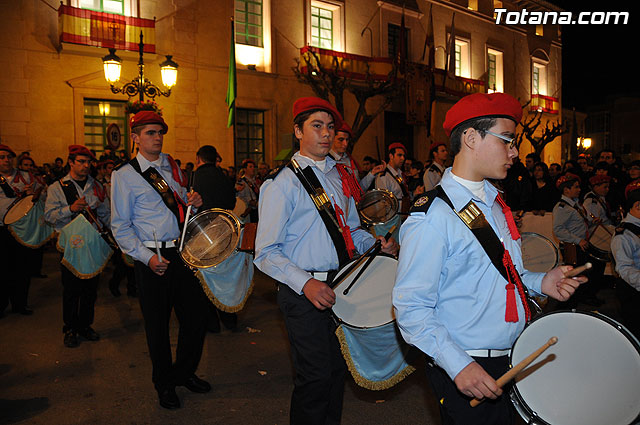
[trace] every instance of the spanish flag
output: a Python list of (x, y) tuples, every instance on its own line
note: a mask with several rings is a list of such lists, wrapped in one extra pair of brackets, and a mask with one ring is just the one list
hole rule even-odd
[(155, 53), (155, 20), (138, 18), (77, 8), (65, 5), (61, 5), (58, 10), (59, 20), (60, 41), (62, 42), (123, 50), (138, 51), (139, 38), (141, 31), (144, 38), (144, 53)]

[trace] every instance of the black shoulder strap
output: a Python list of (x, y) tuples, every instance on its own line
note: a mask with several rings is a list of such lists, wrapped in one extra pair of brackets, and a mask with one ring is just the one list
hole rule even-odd
[[(328, 231), (338, 255), (340, 268), (351, 260), (342, 233), (336, 220), (336, 216), (334, 208), (329, 200), (323, 187), (312, 169), (308, 166), (298, 171), (291, 162), (287, 166), (294, 172), (309, 195)], [(322, 204), (319, 200), (323, 194), (327, 201)]]
[(180, 225), (184, 220), (184, 215), (183, 206), (178, 199), (181, 199), (175, 195), (171, 187), (162, 176), (154, 167), (150, 167), (143, 173), (136, 157), (128, 162), (134, 169), (137, 172), (142, 176), (161, 197), (165, 205), (175, 216)]
[(7, 180), (4, 176), (0, 176), (0, 186), (2, 189), (4, 193), (7, 198), (15, 198), (17, 197), (16, 193), (11, 186)]
[(70, 181), (64, 181), (61, 179), (58, 181), (62, 189), (66, 199), (68, 205), (71, 206), (79, 197), (77, 190), (74, 184)]
[(280, 172), (288, 165), (284, 164), (274, 169), (265, 177), (265, 181), (271, 179), (271, 180), (275, 179)]
[[(507, 271), (502, 261), (505, 249), (503, 245), (492, 228), (483, 216), (484, 224), (477, 226), (468, 226), (483, 248), (495, 267), (508, 282), (509, 280)], [(433, 190), (437, 192), (437, 196), (443, 200), (455, 211), (453, 204), (442, 187), (439, 185)]]
[(622, 222), (619, 227), (624, 228), (622, 229), (628, 230), (635, 234), (636, 236), (640, 237), (640, 226), (635, 225), (635, 224), (627, 222)]

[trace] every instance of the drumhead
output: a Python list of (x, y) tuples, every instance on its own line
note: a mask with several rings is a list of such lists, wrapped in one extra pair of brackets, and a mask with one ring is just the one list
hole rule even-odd
[(516, 365), (554, 336), (558, 336), (558, 342), (547, 349), (544, 353), (516, 377), (512, 398), (520, 415), (527, 421), (535, 417), (537, 423), (560, 425), (628, 425), (640, 416), (640, 343), (629, 331), (612, 319), (597, 313), (570, 311), (562, 311), (543, 315), (531, 322), (524, 330), (513, 346), (510, 364)]
[(3, 220), (5, 225), (10, 225), (15, 223), (27, 215), (29, 211), (33, 208), (33, 195), (27, 195), (15, 201), (10, 205), (5, 215)]
[(552, 241), (545, 237), (539, 234), (530, 232), (523, 232), (521, 235), (522, 239), (521, 244), (523, 265), (526, 269), (532, 272), (548, 272), (559, 264), (559, 256), (558, 249)]
[(600, 225), (595, 228), (589, 240), (590, 244), (605, 253), (611, 253), (611, 240), (613, 235), (615, 235), (615, 227), (610, 225)]
[(364, 224), (371, 226), (386, 223), (396, 216), (399, 206), (397, 198), (389, 191), (382, 189), (375, 189), (365, 193), (357, 206), (358, 211)]
[(213, 208), (199, 213), (190, 219), (185, 232), (183, 249), (180, 254), (186, 263), (197, 268), (207, 268), (212, 267), (220, 263), (230, 256), (236, 249), (240, 240), (241, 225), (238, 219), (228, 210)]
[(247, 206), (246, 202), (242, 199), (238, 197), (236, 197), (236, 201), (234, 209), (232, 211), (237, 218), (241, 218), (241, 215), (246, 211), (247, 207)]
[[(341, 321), (352, 327), (361, 328), (369, 328), (381, 326), (395, 320), (392, 302), (392, 294), (398, 261), (394, 258), (385, 254), (378, 254), (345, 296), (343, 292), (351, 283), (359, 271), (363, 267), (364, 263), (355, 269), (339, 286), (335, 287), (336, 301), (332, 309), (335, 316)], [(353, 262), (350, 262), (337, 273), (336, 280), (338, 280), (343, 273)]]

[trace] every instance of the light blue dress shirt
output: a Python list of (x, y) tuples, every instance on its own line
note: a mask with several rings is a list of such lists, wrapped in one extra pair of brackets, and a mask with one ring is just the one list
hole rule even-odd
[[(47, 196), (44, 209), (44, 220), (49, 223), (58, 231), (73, 220), (80, 213), (71, 211), (62, 187), (59, 180), (48, 187), (47, 192)], [(98, 198), (94, 192), (94, 185), (102, 185), (90, 176), (87, 176), (87, 181), (82, 189), (68, 174), (60, 180), (74, 185), (78, 194), (78, 198), (85, 197), (85, 200), (91, 209), (95, 210), (102, 225), (109, 226), (111, 215), (109, 200), (106, 192), (103, 202)]]
[[(603, 197), (601, 197), (592, 192), (588, 192), (585, 196), (583, 203), (583, 205), (588, 214), (587, 217), (591, 223), (596, 218), (600, 218), (603, 224), (608, 225), (612, 225), (612, 223), (603, 204), (606, 205), (606, 199)], [(597, 199), (592, 198), (591, 196), (595, 196)]]
[[(630, 231), (625, 229), (622, 234), (613, 236), (611, 244), (611, 248), (615, 261), (615, 269), (623, 280), (640, 292), (640, 238)], [(640, 220), (628, 213), (622, 221), (634, 224), (640, 227)]]
[[(276, 280), (287, 285), (298, 294), (302, 294), (303, 285), (312, 277), (310, 271), (324, 272), (338, 269), (339, 263), (336, 250), (327, 229), (310, 197), (292, 170), (286, 167), (273, 179), (267, 180), (262, 184), (259, 199), (259, 220), (255, 244), (255, 255), (254, 264), (262, 271)], [(350, 228), (355, 247), (361, 253), (370, 247), (375, 241), (371, 235), (360, 227), (360, 221), (353, 198), (346, 198), (342, 190), (342, 184), (333, 159), (327, 156), (325, 169), (321, 171), (313, 161), (297, 152), (293, 157), (303, 169), (310, 166), (325, 190), (330, 200), (341, 208), (347, 218), (347, 224)]]
[[(465, 351), (479, 349), (510, 349), (526, 323), (524, 308), (516, 291), (519, 322), (505, 322), (506, 288), (507, 282), (493, 264), (473, 233), (442, 199), (436, 198), (430, 206), (428, 213), (412, 212), (401, 228), (399, 261), (393, 293), (393, 301), (397, 323), (405, 340), (433, 358), (438, 365), (443, 368), (452, 379), (473, 360)], [(484, 181), (487, 203), (477, 198), (465, 187), (454, 180), (449, 167), (445, 172), (440, 183), (458, 212), (471, 200), (481, 209), (487, 220), (510, 254), (514, 265), (530, 292), (541, 295), (541, 284), (544, 273), (529, 273), (523, 266), (520, 241), (512, 241), (501, 206), (495, 200), (499, 192), (491, 183)]]
[(442, 177), (441, 173), (435, 171), (433, 168), (434, 166), (442, 172), (444, 172), (444, 167), (434, 161), (431, 166), (427, 168), (428, 169), (424, 172), (423, 179), (423, 183), (425, 188), (425, 192), (431, 190), (437, 186), (440, 181)]
[(567, 206), (560, 202), (556, 204), (553, 210), (553, 231), (556, 237), (561, 241), (575, 244), (579, 244), (581, 240), (586, 239), (588, 229), (584, 219), (580, 214), (573, 206), (581, 207), (577, 200), (568, 197), (564, 195), (560, 198), (572, 206)]
[[(113, 234), (123, 252), (146, 265), (156, 251), (144, 246), (143, 242), (154, 241), (154, 230), (159, 242), (173, 241), (179, 238), (181, 230), (178, 225), (176, 217), (165, 204), (160, 195), (129, 163), (112, 172), (111, 185), (111, 206), (112, 214), (111, 225)], [(174, 191), (186, 202), (187, 189), (174, 180), (170, 163), (166, 154), (162, 153), (157, 161), (151, 162), (138, 153), (137, 157), (142, 173), (152, 166), (159, 172)], [(191, 214), (195, 214), (194, 208)]]
[(394, 176), (398, 176), (400, 173), (400, 178), (401, 176), (400, 171), (396, 170), (389, 166), (387, 166), (385, 175), (375, 177), (375, 185), (376, 189), (383, 189), (392, 192), (397, 199), (399, 203), (399, 211), (402, 211), (402, 205), (403, 193), (402, 188)]

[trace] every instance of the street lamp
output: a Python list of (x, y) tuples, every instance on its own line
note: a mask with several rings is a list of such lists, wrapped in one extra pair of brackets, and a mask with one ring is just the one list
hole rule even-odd
[(159, 95), (167, 97), (171, 95), (171, 88), (176, 85), (178, 64), (172, 60), (172, 55), (167, 55), (165, 61), (160, 64), (163, 85), (167, 88), (167, 92), (163, 91), (144, 76), (144, 70), (143, 53), (144, 49), (143, 36), (143, 32), (140, 33), (139, 53), (139, 60), (138, 65), (139, 73), (137, 77), (119, 88), (114, 85), (120, 78), (122, 60), (115, 54), (116, 48), (109, 48), (110, 53), (102, 58), (104, 69), (105, 79), (110, 85), (112, 93), (123, 93), (130, 97), (138, 95), (141, 102), (144, 102), (144, 95), (152, 99)]
[(579, 137), (577, 140), (577, 146), (582, 149), (585, 150), (589, 149), (592, 145), (592, 139), (590, 138)]

